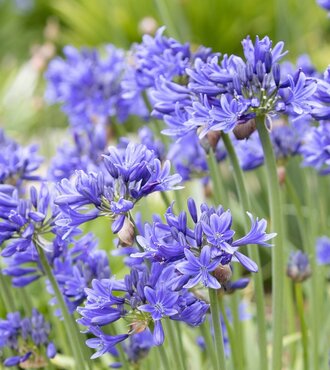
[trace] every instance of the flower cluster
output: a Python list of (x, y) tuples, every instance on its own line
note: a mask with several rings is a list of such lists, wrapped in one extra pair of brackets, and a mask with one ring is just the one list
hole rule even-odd
[(169, 127), (164, 133), (172, 136), (181, 137), (192, 131), (198, 130), (200, 139), (210, 131), (220, 131), (228, 132), (239, 128), (256, 116), (273, 115), (284, 113), (295, 117), (310, 113), (313, 107), (313, 95), (317, 88), (315, 78), (306, 76), (300, 68), (292, 74), (282, 76), (279, 62), (287, 52), (283, 51), (284, 44), (280, 41), (272, 48), (272, 42), (267, 36), (260, 40), (257, 36), (254, 44), (249, 37), (242, 41), (245, 60), (235, 55), (228, 56), (224, 55), (220, 61), (217, 55), (204, 60), (197, 58), (192, 68), (186, 68), (189, 79), (188, 84), (182, 85), (164, 80), (158, 84), (157, 93), (153, 94), (155, 101), (154, 107), (164, 118)]
[[(104, 49), (105, 55), (104, 59), (96, 50), (84, 49), (80, 51), (71, 46), (64, 47), (64, 51), (65, 59), (57, 58), (50, 63), (46, 76), (48, 83), (46, 94), (46, 99), (51, 103), (59, 103), (63, 104), (63, 110), (69, 116), (71, 125), (76, 126), (84, 126), (91, 127), (93, 122), (106, 122), (108, 118), (115, 116), (121, 121), (125, 120), (131, 108), (122, 97), (121, 79), (124, 73), (126, 66), (125, 56), (123, 51), (116, 49), (113, 45), (109, 45)], [(133, 113), (138, 114), (135, 108)]]
[[(153, 263), (150, 270), (144, 263), (136, 268), (132, 268), (129, 274), (122, 280), (111, 279), (93, 280), (91, 289), (86, 289), (87, 299), (85, 306), (77, 309), (82, 316), (79, 322), (86, 327), (96, 338), (89, 339), (86, 343), (89, 347), (98, 349), (92, 358), (95, 358), (113, 350), (115, 345), (131, 336), (145, 331), (149, 326), (153, 326), (153, 345), (161, 345), (164, 340), (162, 321), (168, 318), (181, 321), (194, 326), (199, 325), (204, 319), (208, 305), (183, 288), (179, 292), (173, 291), (173, 282), (178, 277), (174, 266), (167, 266), (157, 263)], [(128, 334), (110, 335), (105, 335), (100, 327), (116, 321), (122, 318), (129, 324), (130, 329)]]
[(21, 147), (13, 140), (7, 137), (2, 129), (0, 129), (0, 145), (1, 149), (0, 156), (0, 184), (10, 184), (19, 188), (21, 187), (23, 180), (36, 180), (41, 179), (36, 175), (33, 172), (38, 169), (43, 159), (37, 154), (38, 147), (34, 145), (26, 147)]
[[(269, 246), (267, 241), (277, 235), (273, 233), (269, 234), (265, 232), (267, 224), (265, 220), (254, 220), (252, 215), (248, 213), (251, 223), (251, 230), (244, 236), (236, 240), (232, 239), (235, 233), (231, 228), (232, 224), (232, 218), (230, 210), (225, 211), (222, 206), (215, 208), (202, 204), (200, 208), (201, 213), (198, 218), (196, 203), (190, 198), (188, 202), (189, 213), (194, 224), (192, 228), (188, 226), (187, 213), (181, 212), (177, 217), (173, 212), (172, 206), (166, 211), (166, 224), (159, 220), (155, 221), (152, 225), (146, 223), (144, 236), (137, 236), (138, 243), (145, 251), (134, 254), (134, 256), (146, 258), (155, 261), (170, 263), (175, 262), (176, 268), (180, 275), (176, 282), (176, 287), (192, 288), (201, 282), (205, 287), (217, 289), (221, 288), (221, 283), (214, 277), (212, 273), (234, 261), (240, 262), (248, 271), (256, 272), (259, 267), (252, 260), (239, 251), (240, 247), (249, 244), (258, 244), (264, 246)], [(221, 282), (225, 285), (229, 279), (227, 278)]]
[(303, 157), (302, 165), (313, 167), (317, 170), (322, 174), (325, 175), (330, 173), (330, 127), (328, 123), (323, 123), (316, 127), (311, 127), (308, 131), (304, 138), (304, 143), (302, 146), (300, 151)]
[(37, 368), (47, 366), (47, 360), (45, 357), (45, 351), (48, 358), (53, 358), (56, 354), (56, 350), (55, 346), (49, 337), (50, 333), (50, 324), (46, 322), (44, 316), (35, 309), (33, 309), (31, 317), (21, 318), (20, 313), (18, 312), (8, 313), (6, 319), (0, 320), (0, 349), (9, 349), (13, 351), (14, 355), (5, 359), (3, 365), (9, 367), (19, 365), (25, 368), (29, 367)]
[[(112, 229), (114, 233), (120, 232), (125, 222), (129, 223), (127, 214), (139, 199), (157, 191), (164, 191), (176, 189), (181, 178), (178, 174), (170, 175), (170, 162), (166, 161), (163, 166), (153, 151), (149, 150), (143, 145), (129, 143), (126, 148), (109, 147), (109, 154), (103, 156), (104, 172), (92, 173), (88, 174), (82, 171), (78, 171), (75, 178), (69, 180), (63, 179), (59, 185), (61, 195), (57, 197), (56, 202), (59, 206), (63, 214), (60, 224), (74, 229), (78, 225), (102, 215), (107, 215), (113, 220)], [(94, 209), (86, 211), (86, 205), (94, 205)]]
[[(6, 241), (8, 241), (1, 254), (4, 257), (9, 257), (18, 252), (22, 252), (33, 246), (37, 245), (47, 251), (53, 251), (53, 243), (44, 238), (43, 234), (51, 232), (55, 233), (55, 226), (54, 221), (60, 211), (54, 203), (54, 192), (48, 188), (47, 184), (42, 184), (39, 193), (34, 186), (30, 188), (30, 199), (24, 199), (19, 197), (17, 190), (14, 186), (6, 185), (0, 185), (0, 218), (2, 222), (0, 224), (0, 244)], [(60, 230), (66, 230), (62, 228), (57, 228), (58, 236), (62, 235)]]

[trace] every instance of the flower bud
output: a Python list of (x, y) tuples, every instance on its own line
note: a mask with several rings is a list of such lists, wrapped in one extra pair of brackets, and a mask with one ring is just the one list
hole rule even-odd
[(125, 217), (124, 223), (122, 227), (118, 233), (118, 235), (120, 242), (121, 246), (125, 247), (126, 246), (130, 246), (133, 244), (134, 240), (135, 232), (133, 223), (127, 218), (129, 217)]
[(308, 256), (302, 252), (299, 251), (291, 253), (287, 267), (287, 276), (291, 278), (294, 282), (302, 282), (312, 275), (311, 274), (311, 268), (309, 262)]
[(231, 268), (229, 264), (224, 264), (226, 265), (219, 264), (214, 271), (214, 276), (222, 286), (229, 282), (232, 276), (232, 272)]
[[(209, 152), (212, 147), (213, 151), (216, 151), (216, 148), (221, 136), (221, 132), (219, 131), (209, 131), (200, 141), (201, 146), (202, 146), (206, 153), (210, 153)], [(202, 132), (203, 127), (201, 127), (197, 130), (197, 134), (199, 134), (201, 130)]]
[(255, 131), (256, 127), (256, 122), (254, 118), (249, 120), (245, 123), (239, 124), (234, 127), (233, 132), (235, 136), (238, 140), (242, 140), (247, 138)]
[(277, 168), (277, 173), (279, 184), (282, 185), (284, 184), (286, 176), (286, 168), (284, 166), (280, 166), (278, 167)]

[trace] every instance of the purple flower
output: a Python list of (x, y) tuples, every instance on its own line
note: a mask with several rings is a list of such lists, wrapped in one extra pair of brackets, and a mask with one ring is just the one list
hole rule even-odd
[(219, 289), (221, 286), (219, 282), (209, 273), (215, 270), (220, 261), (220, 258), (216, 258), (213, 260), (211, 260), (211, 254), (210, 247), (204, 246), (199, 257), (194, 256), (192, 252), (185, 248), (185, 256), (187, 261), (177, 264), (176, 267), (184, 276), (189, 276), (189, 281), (183, 286), (186, 288), (190, 288), (196, 286), (200, 281), (205, 287), (209, 287), (215, 289)]
[(51, 342), (49, 338), (51, 329), (49, 323), (45, 320), (44, 316), (35, 309), (33, 309), (31, 317), (21, 318), (19, 312), (9, 313), (7, 315), (7, 320), (0, 319), (0, 349), (10, 349), (14, 355), (5, 359), (3, 364), (6, 366), (15, 366), (28, 360), (34, 361), (39, 360), (44, 357), (45, 351), (48, 358), (53, 358), (56, 354), (56, 348), (53, 342)]
[(328, 174), (330, 171), (330, 127), (328, 123), (324, 123), (316, 127), (311, 127), (304, 137), (304, 142), (301, 147), (300, 152), (303, 156), (303, 160), (302, 164), (305, 166), (309, 166), (313, 167), (317, 170), (322, 174)]
[(156, 291), (148, 286), (144, 288), (144, 293), (148, 304), (142, 305), (137, 308), (141, 311), (149, 312), (155, 321), (159, 320), (164, 317), (174, 315), (179, 312), (173, 308), (178, 299), (178, 293), (173, 292), (171, 293), (160, 290)]
[[(142, 145), (130, 143), (124, 148), (109, 147), (109, 154), (104, 156), (104, 173), (90, 174), (80, 171), (76, 173), (76, 178), (71, 180), (63, 179), (59, 185), (61, 195), (57, 197), (56, 201), (62, 212), (62, 216), (57, 220), (57, 225), (64, 225), (68, 227), (74, 227), (102, 215), (109, 215), (113, 221), (112, 228), (114, 233), (119, 232), (123, 226), (126, 214), (132, 209), (138, 200), (154, 192), (180, 189), (177, 185), (181, 180), (180, 174), (170, 174), (170, 162), (166, 161), (163, 165), (153, 152)], [(96, 209), (86, 209), (85, 205), (93, 205)]]
[(317, 262), (319, 265), (323, 265), (330, 264), (330, 240), (327, 236), (323, 236), (319, 238), (318, 238), (316, 242), (316, 254)]
[(38, 169), (43, 159), (38, 155), (37, 150), (38, 150), (37, 146), (21, 147), (13, 140), (7, 137), (2, 129), (0, 129), (0, 145), (1, 149), (0, 158), (0, 184), (8, 184), (15, 185), (21, 192), (23, 191), (22, 184), (23, 180), (40, 180), (40, 177), (33, 173)]
[(69, 117), (71, 125), (77, 127), (91, 127), (93, 122), (105, 122), (108, 117), (116, 116), (121, 121), (125, 120), (132, 107), (122, 97), (121, 78), (126, 68), (126, 63), (124, 52), (111, 45), (107, 45), (104, 51), (104, 59), (96, 49), (83, 49), (80, 51), (71, 46), (66, 46), (63, 51), (66, 59), (57, 58), (50, 62), (48, 69), (45, 76), (48, 81), (46, 96), (47, 101), (51, 103), (58, 103), (62, 104), (62, 108)]

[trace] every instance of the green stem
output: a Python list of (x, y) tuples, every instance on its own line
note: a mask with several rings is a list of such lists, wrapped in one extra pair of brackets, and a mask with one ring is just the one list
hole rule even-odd
[(46, 256), (42, 248), (38, 247), (38, 251), (43, 269), (51, 285), (55, 295), (58, 304), (61, 310), (62, 315), (64, 320), (64, 326), (68, 337), (71, 350), (76, 362), (76, 369), (90, 369), (89, 362), (89, 358), (84, 358), (84, 343), (80, 339), (80, 334), (77, 326), (73, 316), (69, 312), (66, 304), (57, 282), (52, 272)]
[(176, 326), (176, 330), (179, 328), (178, 325), (180, 323), (176, 322), (176, 323), (171, 320), (167, 320), (166, 324), (167, 332), (169, 339), (170, 344), (171, 342), (171, 347), (173, 351), (174, 357), (180, 364), (180, 369), (184, 370), (188, 367), (186, 367), (185, 359), (186, 357), (184, 351), (183, 344), (181, 339), (181, 335), (180, 331), (175, 332), (174, 325)]
[[(225, 191), (222, 182), (218, 164), (216, 160), (215, 154), (212, 148), (211, 148), (207, 156), (207, 160), (211, 179), (212, 179), (213, 187), (213, 198), (217, 205), (221, 204), (224, 205), (225, 197)], [(223, 203), (220, 202), (223, 201)]]
[(158, 347), (160, 356), (161, 358), (161, 362), (164, 369), (165, 370), (171, 369), (171, 368), (166, 351), (165, 350), (164, 345), (162, 345)]
[(284, 301), (283, 297), (284, 291), (284, 278), (285, 272), (284, 249), (284, 239), (283, 214), (281, 194), (277, 174), (276, 161), (269, 133), (265, 124), (265, 117), (261, 116), (256, 118), (258, 130), (264, 153), (267, 176), (268, 193), (271, 217), (271, 226), (273, 231), (277, 232), (276, 245), (272, 250), (272, 282), (273, 304), (272, 308), (273, 320), (273, 335), (272, 370), (282, 370), (282, 357), (283, 345), (282, 341), (283, 333)]
[[(267, 347), (266, 328), (265, 301), (264, 296), (263, 277), (260, 257), (258, 249), (252, 246), (248, 246), (248, 256), (257, 263), (259, 269), (258, 273), (253, 275), (254, 282), (257, 313), (256, 316), (258, 332), (258, 340), (260, 356), (260, 369), (264, 370), (268, 370)], [(245, 212), (251, 209), (250, 199), (246, 188), (242, 169), (241, 168), (237, 156), (230, 139), (227, 134), (223, 134), (222, 138), (232, 166), (233, 167), (234, 177), (240, 201)], [(245, 231), (248, 232), (249, 228), (246, 218), (244, 218)], [(241, 340), (243, 343), (243, 338)]]
[(305, 319), (304, 312), (304, 301), (303, 296), (302, 287), (301, 283), (296, 283), (294, 284), (296, 300), (297, 307), (300, 323), (302, 338), (301, 336), (302, 341), (303, 351), (304, 366), (304, 370), (309, 370), (308, 348), (308, 332)]
[(210, 305), (214, 335), (215, 349), (217, 360), (217, 365), (214, 365), (220, 370), (226, 370), (226, 362), (225, 357), (224, 344), (222, 330), (220, 319), (220, 315), (219, 304), (217, 294), (217, 290), (210, 288), (209, 289)]
[(6, 309), (7, 313), (16, 311), (16, 306), (13, 298), (12, 293), (8, 288), (10, 285), (10, 281), (0, 272), (0, 292), (2, 300)]
[(206, 320), (200, 327), (201, 333), (205, 341), (206, 346), (205, 351), (206, 349), (207, 358), (211, 360), (210, 361), (214, 370), (217, 370), (217, 360), (216, 353), (215, 353), (213, 341), (210, 328), (209, 329), (208, 323)]
[[(232, 326), (228, 318), (227, 312), (222, 299), (219, 299), (219, 304), (222, 315), (227, 330), (231, 351), (231, 356), (233, 360), (234, 368), (236, 370), (238, 370), (243, 369), (242, 358), (240, 350), (240, 348), (236, 345), (237, 343)], [(235, 310), (237, 310), (237, 307), (235, 307)]]

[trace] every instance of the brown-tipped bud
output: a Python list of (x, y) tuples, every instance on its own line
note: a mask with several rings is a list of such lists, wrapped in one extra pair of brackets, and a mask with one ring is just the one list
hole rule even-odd
[(208, 184), (207, 182), (204, 186), (204, 196), (207, 198), (211, 198), (213, 194), (213, 190), (211, 185), (209, 181)]
[(251, 119), (244, 123), (236, 125), (234, 129), (233, 128), (233, 132), (235, 136), (238, 140), (242, 140), (247, 138), (255, 131), (256, 127), (256, 123), (255, 119)]
[(286, 177), (286, 168), (284, 166), (280, 166), (278, 167), (277, 168), (277, 173), (279, 184), (282, 185), (284, 184)]
[(133, 244), (134, 240), (135, 232), (133, 223), (127, 218), (129, 217), (125, 217), (124, 223), (122, 228), (121, 229), (118, 233), (118, 235), (120, 242), (121, 246), (126, 247), (126, 246), (130, 246)]
[(221, 285), (223, 285), (227, 284), (230, 280), (232, 276), (232, 271), (230, 265), (228, 264), (225, 265), (219, 264), (216, 268), (213, 273), (215, 278), (216, 278)]
[[(219, 131), (209, 131), (201, 140), (200, 138), (200, 143), (206, 153), (210, 153), (209, 152), (211, 148), (215, 151), (221, 136), (221, 132)], [(197, 131), (197, 136), (203, 129), (203, 127), (199, 127)]]
[(210, 146), (215, 152), (216, 148), (221, 136), (221, 132), (219, 131), (210, 131), (206, 136), (209, 144)]

